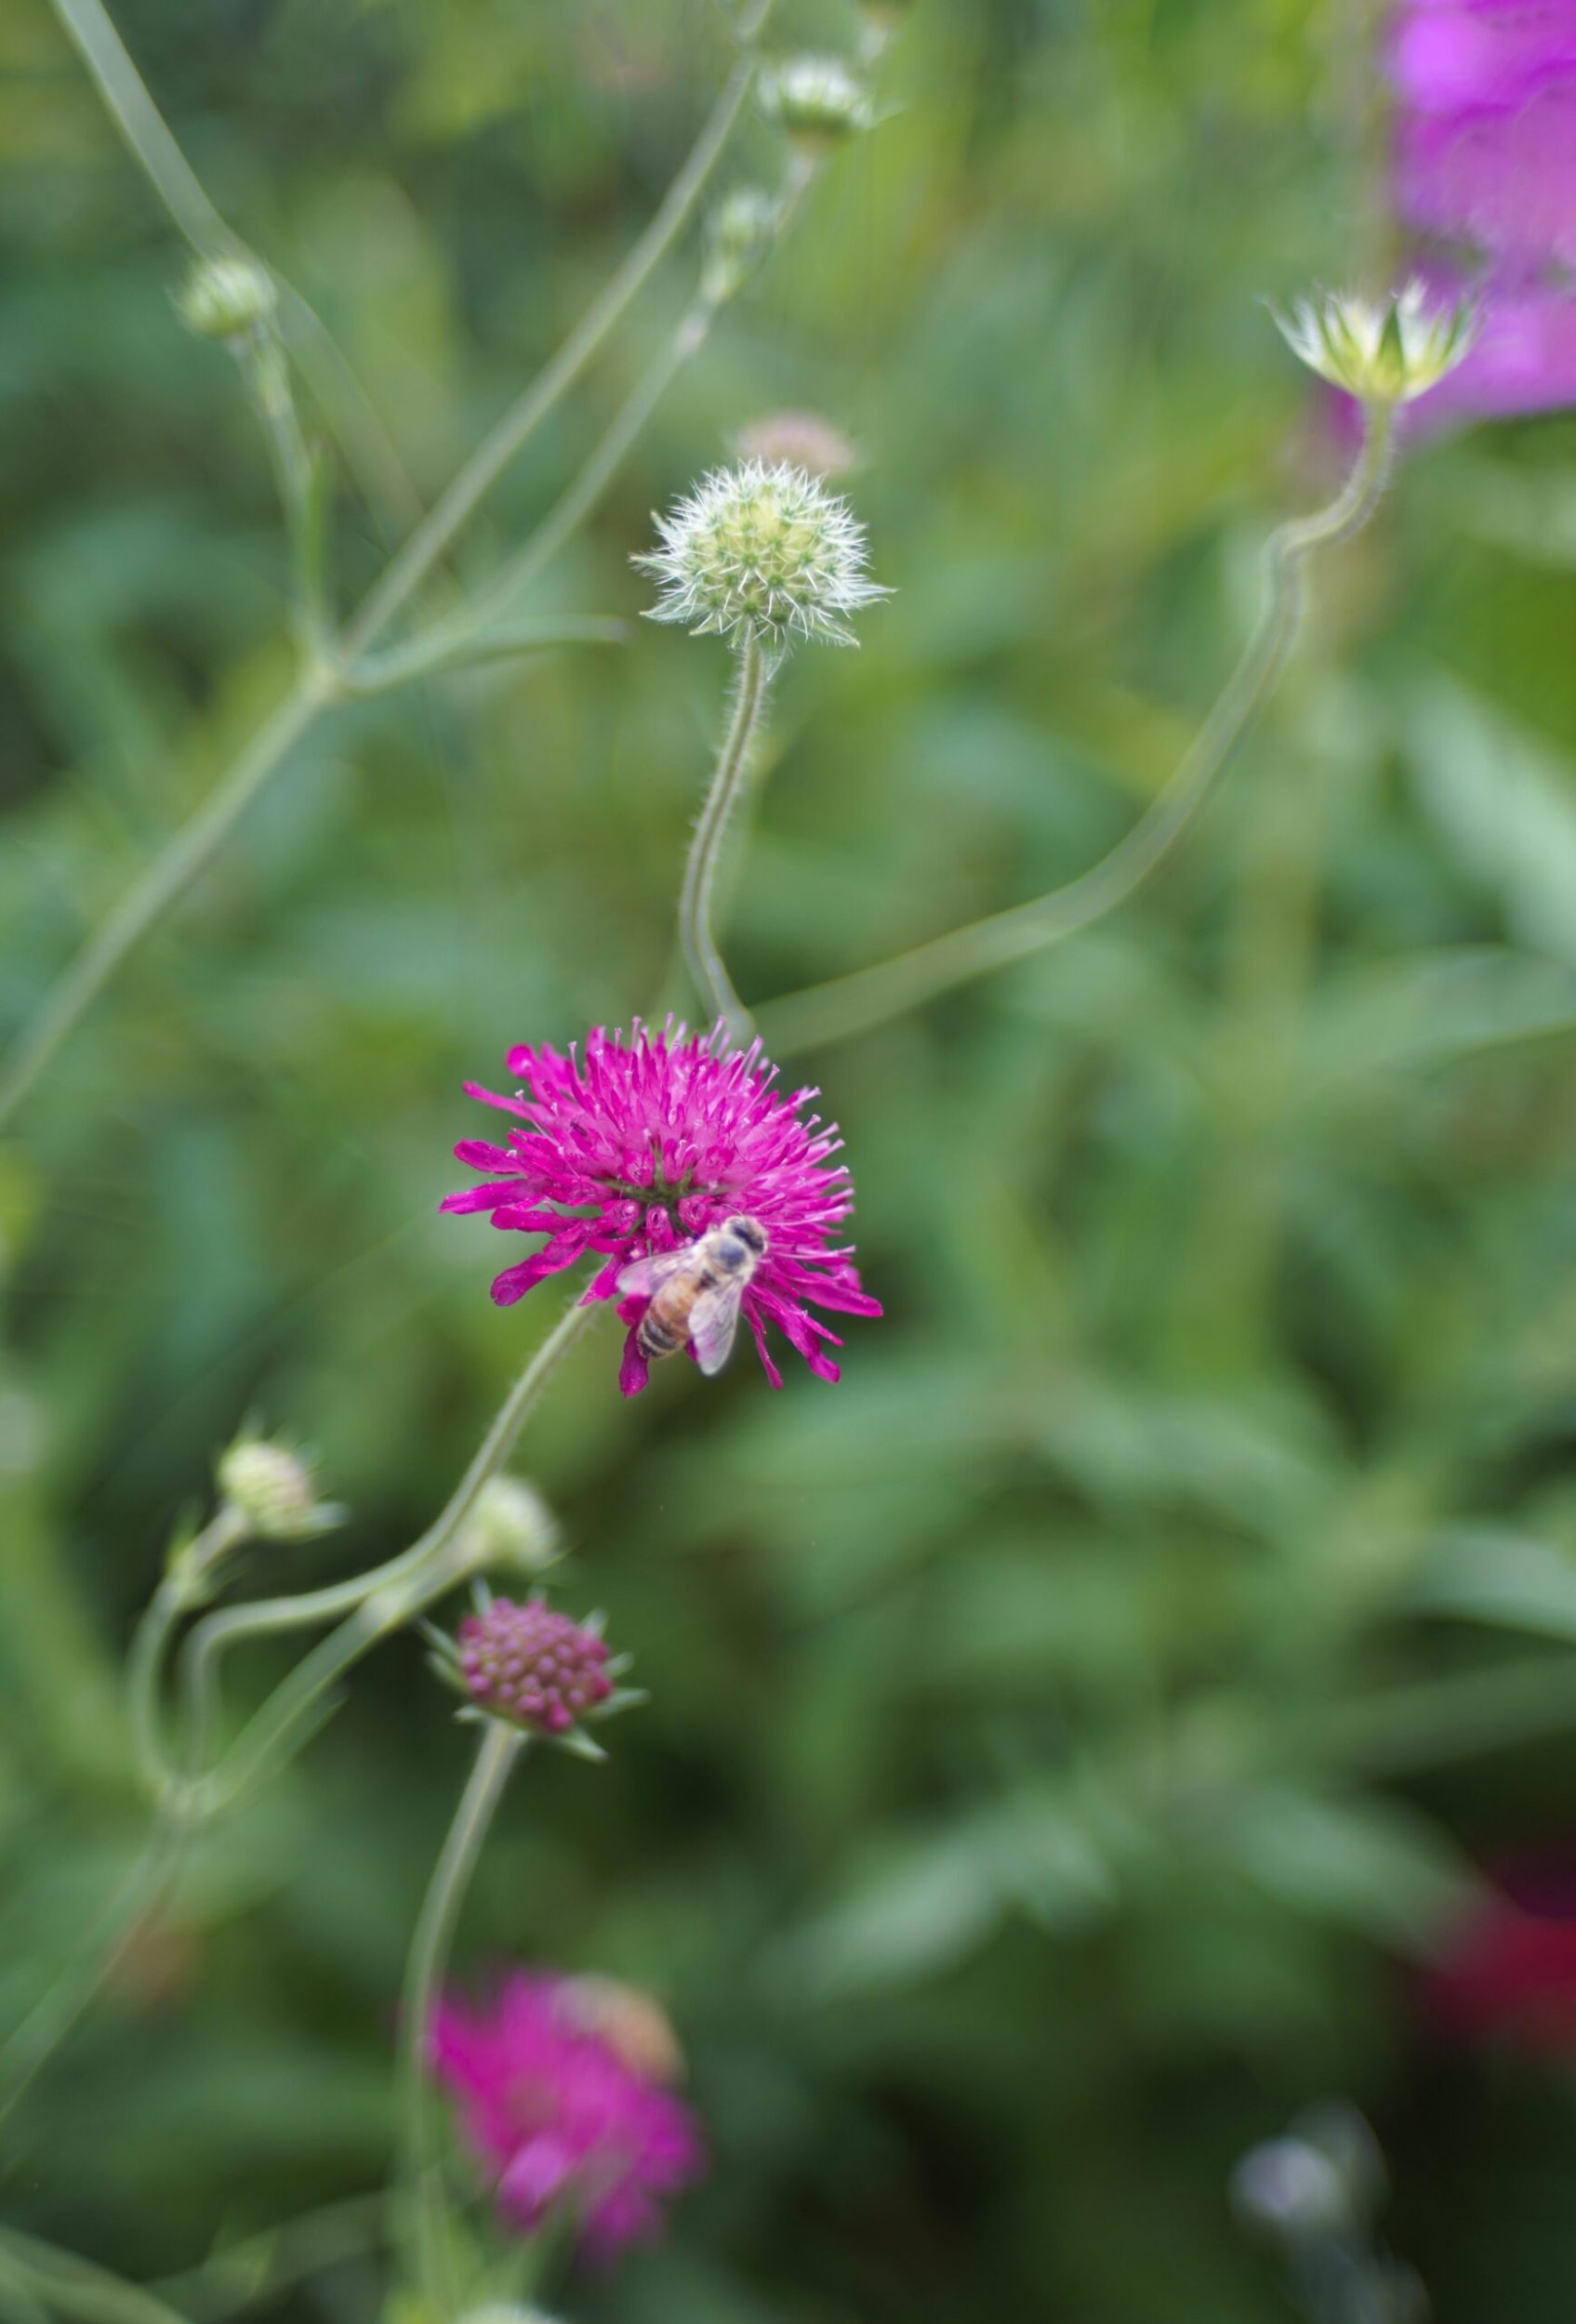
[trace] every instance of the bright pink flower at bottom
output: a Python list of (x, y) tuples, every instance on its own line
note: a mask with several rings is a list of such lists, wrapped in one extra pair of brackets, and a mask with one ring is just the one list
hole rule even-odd
[[(587, 1303), (618, 1299), (618, 1277), (635, 1260), (677, 1249), (735, 1215), (748, 1215), (762, 1228), (767, 1246), (743, 1293), (742, 1309), (772, 1386), (782, 1381), (766, 1344), (766, 1327), (775, 1327), (819, 1377), (836, 1382), (840, 1367), (826, 1350), (841, 1342), (810, 1308), (878, 1317), (881, 1304), (862, 1290), (850, 1247), (833, 1238), (854, 1206), (847, 1167), (830, 1160), (841, 1144), (833, 1126), (800, 1116), (814, 1089), (780, 1094), (759, 1044), (725, 1054), (720, 1029), (702, 1037), (672, 1024), (656, 1033), (637, 1022), (629, 1036), (596, 1028), (582, 1054), (521, 1045), (509, 1053), (509, 1070), (521, 1085), (510, 1095), (467, 1084), (469, 1094), (518, 1118), (504, 1145), (470, 1139), (455, 1147), (457, 1159), (491, 1176), (486, 1183), (446, 1197), (445, 1212), (491, 1211), (496, 1228), (549, 1236), (541, 1249), (496, 1276), (491, 1296), (505, 1306), (590, 1250), (606, 1261), (585, 1294)], [(619, 1386), (629, 1395), (646, 1385), (648, 1365), (637, 1340), (648, 1297), (622, 1299), (618, 1314), (629, 1327)]]
[(701, 2175), (707, 2159), (696, 2117), (671, 2091), (629, 2061), (578, 2003), (576, 1979), (520, 1970), (510, 1974), (491, 2006), (473, 2009), (451, 1999), (439, 2007), (430, 2032), (430, 2070), (457, 2099), (463, 2135), (493, 2177), (499, 2212), (513, 2227), (529, 2233), (562, 2207), (576, 2221), (587, 2254), (604, 2263), (660, 2230), (663, 2204)]

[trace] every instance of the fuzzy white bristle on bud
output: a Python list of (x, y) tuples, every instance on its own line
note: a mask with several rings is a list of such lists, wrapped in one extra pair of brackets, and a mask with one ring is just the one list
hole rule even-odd
[(1464, 358), (1477, 336), (1479, 310), (1472, 299), (1438, 300), (1421, 281), (1415, 280), (1377, 302), (1353, 295), (1326, 294), (1297, 301), (1288, 315), (1271, 308), (1274, 319), (1295, 354), (1320, 376), (1365, 403), (1405, 403), (1429, 390)]
[(340, 1506), (319, 1500), (311, 1462), (284, 1444), (245, 1435), (233, 1442), (219, 1459), (216, 1473), (220, 1495), (256, 1537), (280, 1541), (307, 1539), (341, 1525), (346, 1512)]
[(736, 643), (751, 637), (773, 653), (782, 651), (797, 637), (855, 644), (848, 615), (891, 592), (867, 579), (866, 534), (845, 503), (800, 467), (751, 459), (737, 467), (714, 470), (665, 518), (656, 519), (662, 547), (632, 561), (657, 578), (662, 591), (649, 617), (727, 637)]
[(189, 327), (202, 336), (221, 338), (240, 337), (271, 323), (277, 301), (276, 286), (265, 268), (248, 257), (236, 255), (196, 262), (176, 299), (179, 311)]

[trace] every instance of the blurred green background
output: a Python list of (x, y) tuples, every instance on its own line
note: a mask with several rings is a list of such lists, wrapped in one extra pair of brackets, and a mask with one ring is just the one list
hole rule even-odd
[[(1576, 2064), (1440, 2046), (1415, 1987), (1487, 1861), (1576, 1833), (1576, 420), (1556, 417), (1418, 450), (1379, 523), (1319, 577), (1316, 631), (1220, 799), (1140, 902), (1087, 937), (809, 1062), (857, 1175), (860, 1259), (889, 1319), (851, 1328), (843, 1384), (666, 1375), (625, 1405), (611, 1327), (579, 1349), (522, 1451), (574, 1543), (562, 1602), (603, 1606), (654, 1696), (600, 1770), (543, 1757), (510, 1795), (460, 1938), (462, 1968), (517, 1954), (644, 1982), (674, 2011), (716, 2162), (663, 2247), (566, 2301), (606, 2324), (958, 2324), (967, 2317), (1262, 2324), (1287, 2313), (1274, 2265), (1235, 2231), (1224, 2190), (1234, 2158), (1308, 2099), (1344, 2092), (1371, 2113), (1398, 2181), (1390, 2225), (1450, 2324), (1566, 2324), (1576, 2291)], [(255, 1560), (252, 1585), (303, 1587), (391, 1552), (431, 1517), (555, 1303), (494, 1311), (487, 1226), (435, 1215), (507, 1046), (628, 1019), (663, 972), (679, 865), (721, 713), (722, 649), (639, 624), (629, 644), (487, 670), (364, 707), (320, 731), (40, 1086), (0, 1153), (7, 1298), (0, 1396), (0, 2005), (11, 2024), (108, 1893), (139, 1841), (116, 1670), (172, 1525), (248, 1412), (315, 1443), (350, 1534)], [(1082, 869), (1154, 795), (1237, 650), (1267, 525), (1330, 488), (1334, 438), (1257, 301), (1345, 274), (1374, 226), (1360, 17), (1302, 0), (921, 0), (880, 70), (881, 126), (831, 165), (769, 272), (726, 313), (538, 607), (635, 614), (650, 517), (763, 412), (810, 406), (857, 440), (853, 495), (894, 599), (861, 620), (861, 652), (801, 651), (780, 687), (761, 817), (735, 890), (728, 957), (754, 1000), (869, 961)], [(1, 990), (7, 1032), (286, 682), (283, 562), (266, 462), (228, 359), (175, 318), (182, 253), (42, 0), (11, 0), (0, 22)], [(319, 306), (429, 498), (585, 305), (654, 205), (727, 66), (713, 0), (121, 0), (119, 27), (219, 208)], [(391, 2009), (412, 1918), (469, 1753), (412, 1638), (387, 1645), (290, 1778), (206, 1844), (172, 1914), (10, 2127), (6, 2215), (139, 2278), (187, 2269), (218, 2241), (380, 2184), (390, 2149)], [(483, 576), (540, 511), (670, 327), (694, 278), (687, 244), (467, 538), (461, 566)], [(364, 590), (391, 535), (347, 484), (336, 516), (340, 591)], [(363, 2324), (378, 2293), (370, 2258), (338, 2266), (283, 2309)], [(781, 0), (780, 42), (852, 46), (854, 12)], [(778, 167), (775, 133), (753, 124), (724, 177)], [(261, 1653), (234, 1673), (253, 1699), (284, 1665)]]

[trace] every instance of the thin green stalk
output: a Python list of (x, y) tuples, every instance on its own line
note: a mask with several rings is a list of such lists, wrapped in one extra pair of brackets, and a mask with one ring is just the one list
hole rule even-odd
[(612, 644), (628, 642), (630, 626), (619, 617), (589, 615), (505, 622), (484, 627), (468, 623), (427, 632), (409, 645), (385, 654), (370, 656), (358, 665), (346, 680), (346, 692), (359, 698), (388, 692), (419, 678), (545, 651), (569, 644)]
[(215, 1723), (221, 1656), (241, 1640), (310, 1626), (349, 1608), (349, 1616), (285, 1678), (250, 1720), (219, 1767), (196, 1779), (192, 1810), (201, 1821), (234, 1802), (316, 1716), (329, 1688), (380, 1638), (411, 1621), (469, 1570), (465, 1561), (446, 1557), (482, 1490), (506, 1461), (552, 1372), (599, 1313), (576, 1299), (518, 1378), (462, 1478), (435, 1522), (411, 1548), (377, 1569), (325, 1590), (232, 1608), (209, 1616), (195, 1628), (182, 1659), (189, 1737), (205, 1751)]
[(1389, 479), (1394, 428), (1389, 406), (1367, 408), (1363, 446), (1343, 491), (1324, 511), (1280, 526), (1265, 547), (1263, 610), (1237, 666), (1172, 776), (1136, 825), (1098, 865), (1046, 896), (984, 918), (878, 966), (821, 984), (767, 1004), (759, 1012), (762, 1032), (774, 1056), (813, 1048), (869, 1029), (951, 988), (1081, 931), (1127, 901), (1161, 863), (1211, 793), (1285, 667), (1298, 635), (1305, 608), (1304, 574), (1310, 556), (1349, 539), (1371, 517)]
[(429, 2030), (446, 1971), (455, 1927), (495, 1811), (526, 1738), (522, 1731), (489, 1718), (471, 1773), (439, 1857), (414, 1933), (402, 1995), (400, 2038), (401, 2185), (405, 2212), (403, 2225), (423, 2314), (435, 2324), (444, 2324), (459, 2313), (460, 2298), (449, 2233), (435, 2093), (427, 2063)]
[[(467, 1561), (445, 1556), (480, 1493), (507, 1459), (553, 1370), (599, 1312), (576, 1301), (526, 1365), (440, 1516), (413, 1546), (377, 1568), (319, 1591), (220, 1610), (196, 1625), (182, 1655), (181, 1671), (186, 1738), (183, 1777), (165, 1779), (148, 1843), (89, 1941), (0, 2049), (0, 2121), (4, 2121), (163, 1904), (193, 1834), (302, 1741), (326, 1709), (329, 1690), (375, 1643), (419, 1615), (470, 1570)], [(341, 1614), (349, 1616), (301, 1661), (252, 1717), (219, 1767), (206, 1771), (207, 1750), (217, 1720), (219, 1667), (224, 1653), (243, 1638), (278, 1634)], [(166, 1599), (140, 1649), (138, 1686), (147, 1698), (138, 1716), (152, 1765), (158, 1739), (152, 1694), (176, 1608)]]
[(409, 645), (357, 664), (350, 674), (352, 690), (361, 691), (370, 674), (380, 685), (396, 684), (437, 667), (476, 658), (476, 648), (503, 633), (494, 627), (539, 575), (595, 507), (677, 373), (702, 347), (717, 310), (716, 301), (698, 296), (635, 385), (570, 483), (515, 555), (461, 614), (417, 636)]
[(282, 347), (265, 333), (251, 334), (238, 350), (245, 377), (264, 432), (284, 518), (290, 557), (293, 624), (299, 650), (308, 665), (321, 657), (329, 631), (326, 583), (326, 473), (324, 462), (308, 446), (291, 390), (287, 363)]
[(4, 1124), (76, 1027), (91, 1004), (137, 944), (216, 854), (257, 795), (313, 723), (332, 692), (331, 681), (321, 669), (309, 670), (266, 720), (193, 815), (140, 874), (94, 931), (52, 989), (12, 1050), (0, 1079), (0, 1125)]
[(747, 783), (750, 751), (769, 687), (771, 667), (758, 639), (749, 632), (739, 648), (733, 713), (686, 863), (679, 905), (680, 936), (688, 967), (710, 1019), (724, 1018), (731, 1044), (737, 1045), (749, 1036), (750, 1016), (736, 994), (721, 956), (712, 927), (713, 892), (728, 822)]
[(557, 353), (489, 433), (401, 549), (346, 631), (343, 647), (345, 660), (355, 661), (418, 588), (449, 544), (538, 427), (578, 377), (669, 250), (692, 216), (747, 99), (758, 66), (752, 46), (768, 10), (762, 8), (743, 51), (691, 153), (644, 231)]
[[(698, 139), (645, 231), (563, 347), (466, 462), (434, 508), (417, 523), (338, 642), (328, 644), (228, 772), (197, 814), (133, 884), (48, 995), (0, 1075), (1, 1127), (137, 944), (210, 859), (253, 799), (329, 702), (342, 691), (337, 670), (358, 661), (443, 559), (457, 534), (527, 440), (576, 380), (688, 223), (744, 105), (758, 65), (753, 46), (770, 13), (771, 0), (761, 0), (739, 33), (743, 51)], [(188, 238), (209, 254), (241, 249), (184, 161), (98, 0), (55, 1), (128, 142)]]
[(247, 1536), (247, 1522), (233, 1506), (224, 1501), (207, 1525), (179, 1552), (160, 1582), (135, 1631), (126, 1665), (126, 1698), (134, 1757), (143, 1786), (155, 1801), (166, 1790), (171, 1772), (163, 1743), (160, 1697), (165, 1661), (175, 1629), (185, 1614), (205, 1596), (207, 1578), (220, 1561)]
[[(53, 0), (57, 12), (130, 152), (183, 236), (202, 258), (253, 255), (213, 205), (167, 127), (99, 0)], [(268, 269), (279, 290), (282, 323), (320, 402), (333, 422), (364, 490), (401, 524), (412, 525), (420, 517), (419, 502), (397, 453), (362, 385), (316, 313), (301, 294)]]

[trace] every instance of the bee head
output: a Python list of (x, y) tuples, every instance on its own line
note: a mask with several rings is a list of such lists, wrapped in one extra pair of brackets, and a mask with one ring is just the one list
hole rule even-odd
[(764, 1230), (755, 1219), (744, 1215), (735, 1215), (723, 1221), (722, 1232), (740, 1242), (757, 1260), (763, 1256), (767, 1247), (767, 1238)]

